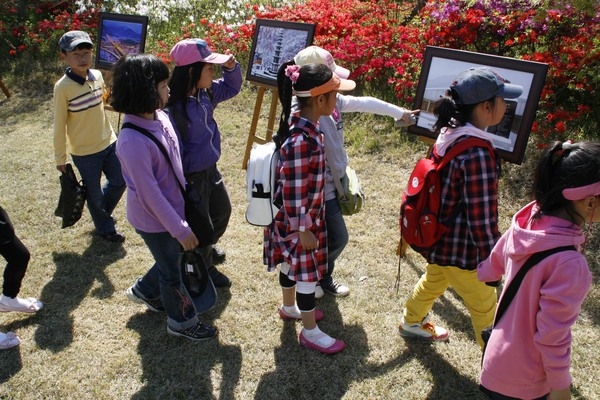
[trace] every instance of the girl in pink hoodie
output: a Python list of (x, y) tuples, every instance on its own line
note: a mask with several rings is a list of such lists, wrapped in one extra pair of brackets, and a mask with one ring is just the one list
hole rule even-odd
[(513, 218), (511, 226), (496, 244), (490, 256), (478, 265), (477, 273), (480, 281), (486, 282), (497, 281), (505, 274), (505, 289), (527, 259), (534, 253), (567, 245), (574, 245), (579, 251), (567, 250), (548, 256), (527, 272), (515, 296), (503, 316), (494, 327), (483, 358), (480, 380), (482, 391), (492, 399), (570, 399), (570, 377), (571, 328), (578, 316), (583, 302), (591, 284), (591, 274), (585, 257), (580, 252), (586, 239), (584, 225), (600, 220), (600, 142), (556, 142), (548, 147), (537, 167), (533, 190), (534, 200), (519, 211)]

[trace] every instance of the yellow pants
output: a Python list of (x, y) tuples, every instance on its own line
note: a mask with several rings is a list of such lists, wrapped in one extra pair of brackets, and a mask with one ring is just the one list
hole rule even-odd
[(485, 328), (492, 325), (496, 308), (497, 297), (495, 288), (486, 285), (478, 280), (475, 270), (465, 270), (450, 266), (441, 267), (436, 264), (428, 264), (425, 272), (421, 277), (414, 289), (412, 294), (407, 300), (403, 314), (405, 324), (416, 324), (421, 322), (431, 310), (434, 301), (450, 286), (459, 294), (470, 313), (472, 323), (476, 340), (483, 349), (483, 343), (480, 333)]

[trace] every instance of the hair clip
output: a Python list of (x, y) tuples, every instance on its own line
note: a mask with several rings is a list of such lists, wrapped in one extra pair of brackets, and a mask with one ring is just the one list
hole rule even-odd
[(301, 67), (298, 65), (291, 65), (286, 67), (285, 74), (288, 78), (289, 77), (292, 82), (292, 85), (296, 83), (300, 74), (299, 71)]
[(571, 150), (572, 148), (572, 144), (573, 144), (571, 140), (566, 140), (568, 141), (563, 142), (562, 147), (563, 150)]

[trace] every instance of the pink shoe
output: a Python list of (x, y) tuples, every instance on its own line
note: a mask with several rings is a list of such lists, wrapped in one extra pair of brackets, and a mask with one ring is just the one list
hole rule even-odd
[[(287, 313), (283, 308), (284, 307), (279, 307), (279, 311), (280, 317), (284, 320), (288, 320), (292, 319), (297, 320), (301, 320), (301, 316), (296, 317), (296, 316)], [(324, 318), (324, 314), (321, 310), (317, 309), (315, 309), (315, 321), (318, 322)]]
[[(316, 350), (324, 354), (333, 354), (337, 353), (341, 351), (346, 348), (345, 342), (334, 338), (334, 343), (328, 347), (322, 347), (315, 343), (311, 342), (305, 338), (303, 334), (303, 329), (300, 333), (299, 338), (300, 345), (306, 348)], [(325, 333), (321, 332), (318, 336), (317, 341), (322, 337), (327, 336)]]

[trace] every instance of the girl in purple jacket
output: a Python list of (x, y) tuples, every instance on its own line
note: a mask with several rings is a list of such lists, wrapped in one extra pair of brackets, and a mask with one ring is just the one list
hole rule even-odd
[[(145, 242), (155, 261), (152, 267), (127, 290), (127, 297), (132, 301), (147, 306), (151, 311), (167, 313), (167, 334), (195, 341), (199, 341), (216, 337), (217, 329), (200, 321), (194, 304), (182, 281), (179, 259), (181, 250), (193, 250), (198, 244), (198, 240), (185, 219), (184, 200), (180, 187), (185, 185), (177, 137), (167, 114), (162, 110), (169, 96), (168, 78), (169, 72), (167, 65), (152, 54), (126, 55), (114, 66), (110, 105), (117, 111), (124, 114), (123, 121), (134, 126), (121, 129), (117, 142), (117, 154), (122, 166), (122, 171), (127, 187), (127, 219)], [(169, 157), (164, 156), (156, 143), (138, 130), (143, 129), (161, 143)]]
[(503, 316), (494, 327), (484, 355), (480, 380), (482, 390), (492, 399), (548, 399), (555, 400), (570, 399), (570, 377), (571, 328), (578, 316), (583, 302), (591, 284), (591, 274), (585, 257), (580, 253), (586, 240), (585, 225), (600, 221), (600, 142), (555, 142), (546, 150), (537, 167), (533, 191), (534, 200), (519, 211), (513, 218), (511, 226), (494, 247), (490, 256), (477, 267), (479, 281), (488, 282), (499, 280), (504, 274), (506, 280), (505, 289), (527, 259), (534, 253), (567, 245), (574, 245), (579, 251), (568, 250), (556, 253), (544, 259), (527, 272), (514, 298)]
[[(193, 186), (200, 197), (203, 205), (211, 219), (214, 236), (213, 245), (217, 242), (226, 230), (231, 214), (231, 203), (221, 173), (216, 166), (221, 154), (221, 135), (213, 115), (215, 107), (220, 103), (233, 97), (239, 93), (242, 83), (241, 69), (234, 56), (227, 51), (223, 54), (213, 53), (203, 39), (185, 39), (175, 44), (170, 53), (176, 65), (169, 82), (171, 93), (167, 105), (170, 117), (178, 136), (181, 148), (183, 169), (188, 183)], [(213, 258), (215, 250), (211, 245), (200, 248), (212, 279), (216, 287), (231, 287), (230, 279), (213, 266), (216, 262)], [(216, 64), (221, 64), (222, 78), (214, 79)]]

